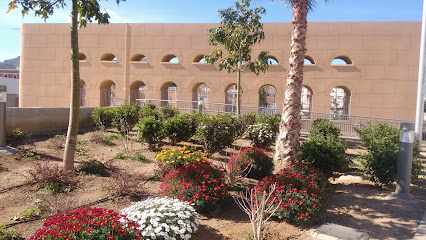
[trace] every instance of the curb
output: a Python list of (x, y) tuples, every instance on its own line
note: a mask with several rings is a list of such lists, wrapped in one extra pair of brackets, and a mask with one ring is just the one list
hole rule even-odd
[(425, 209), (423, 217), (421, 221), (418, 226), (417, 230), (412, 240), (425, 240), (426, 238), (426, 209)]

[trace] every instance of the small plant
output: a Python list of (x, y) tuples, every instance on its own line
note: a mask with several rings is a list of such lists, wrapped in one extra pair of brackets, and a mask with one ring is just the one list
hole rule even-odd
[(184, 166), (178, 167), (167, 174), (162, 183), (160, 189), (160, 194), (174, 198), (194, 204), (194, 208), (200, 213), (211, 213), (219, 210), (227, 193), (228, 186), (225, 182), (224, 172), (208, 163), (209, 162), (191, 162)]
[(266, 154), (264, 149), (254, 147), (252, 148), (248, 148), (240, 150), (239, 153), (234, 154), (228, 161), (228, 166), (233, 165), (237, 175), (246, 176), (255, 179), (259, 179), (263, 178), (272, 174), (274, 168), (274, 164), (273, 159)]
[(142, 238), (141, 232), (137, 229), (138, 225), (124, 216), (113, 210), (99, 208), (83, 207), (74, 211), (56, 215), (52, 218), (44, 222), (43, 228), (37, 230), (36, 234), (30, 237), (30, 240), (55, 239), (61, 240), (70, 239), (114, 239), (123, 240), (138, 239)]
[(57, 165), (48, 163), (43, 163), (37, 162), (33, 164), (33, 168), (27, 172), (31, 175), (31, 180), (38, 184), (38, 188), (44, 189), (48, 192), (55, 193), (63, 192), (66, 187), (71, 187), (73, 183), (74, 172), (65, 170)]
[(23, 154), (22, 152), (22, 157), (33, 158), (31, 159), (36, 159), (40, 160), (41, 158), (41, 156), (35, 151), (27, 149), (28, 150), (24, 150)]
[(115, 154), (113, 158), (116, 159), (123, 159), (124, 160), (128, 158), (123, 152), (117, 152), (119, 153)]
[(256, 187), (257, 194), (261, 194), (270, 187), (274, 185), (276, 188), (275, 201), (268, 201), (275, 206), (279, 206), (274, 215), (281, 219), (284, 219), (291, 223), (298, 225), (304, 225), (318, 222), (325, 212), (328, 199), (328, 195), (327, 190), (329, 185), (327, 179), (320, 171), (309, 165), (301, 164), (295, 164), (283, 169), (280, 173), (279, 173), (263, 179), (259, 181)]
[(109, 169), (107, 165), (106, 164), (96, 160), (90, 160), (88, 161), (84, 161), (80, 163), (77, 167), (78, 171), (83, 172), (87, 174), (93, 175), (104, 176), (104, 177), (109, 176)]
[(99, 129), (103, 130), (111, 128), (112, 126), (113, 119), (114, 115), (110, 108), (95, 108), (92, 113), (92, 118)]
[(174, 145), (179, 142), (188, 140), (195, 134), (196, 130), (196, 126), (193, 118), (188, 114), (184, 114), (180, 115), (176, 115), (164, 121), (164, 129), (165, 133), (170, 140), (172, 145)]
[(87, 141), (81, 141), (77, 140), (76, 149), (76, 151), (75, 149), (77, 155), (80, 156), (86, 156), (89, 152), (89, 151), (86, 147), (87, 145)]
[(142, 154), (140, 153), (135, 153), (132, 157), (131, 159), (137, 161), (146, 163), (150, 161)]
[(0, 226), (0, 239), (3, 240), (22, 240), (24, 239), (20, 234), (15, 231), (6, 231), (3, 225), (1, 228)]
[(163, 126), (163, 123), (159, 120), (157, 120), (152, 116), (141, 119), (137, 125), (138, 131), (138, 133), (137, 137), (138, 141), (142, 141), (148, 143), (150, 149), (156, 150), (161, 145), (162, 141), (165, 137)]
[[(48, 211), (48, 206), (47, 204), (43, 202), (39, 202), (33, 207), (31, 207), (22, 213), (17, 216), (13, 217), (13, 220), (21, 221), (24, 220), (35, 219), (40, 217)], [(0, 238), (1, 240), (1, 236)]]
[[(255, 189), (246, 190), (245, 196), (243, 193), (239, 193), (239, 198), (235, 197), (233, 198), (238, 205), (249, 217), (251, 223), (253, 234), (253, 240), (262, 240), (262, 235), (263, 225), (271, 218), (280, 205), (281, 201), (276, 202), (275, 193), (275, 184), (269, 187), (268, 191), (264, 190), (262, 194), (257, 194)], [(277, 203), (278, 204), (272, 204)]]
[(160, 114), (160, 118), (164, 121), (175, 116), (179, 115), (179, 110), (176, 108), (175, 108), (168, 106), (164, 106), (159, 109)]
[(259, 124), (249, 125), (248, 128), (248, 137), (251, 141), (255, 147), (263, 148), (267, 149), (275, 142), (276, 138), (276, 133), (271, 126), (263, 123), (257, 123)]
[(121, 172), (117, 171), (112, 174), (112, 181), (109, 187), (108, 188), (109, 192), (115, 197), (121, 197), (125, 196), (138, 197), (143, 196), (144, 192), (141, 186), (141, 182), (145, 177), (142, 175), (134, 176)]
[(112, 109), (111, 110), (113, 114), (113, 119), (112, 123), (114, 127), (116, 127), (121, 134), (129, 132), (136, 125), (139, 120), (139, 113), (141, 108), (135, 103), (131, 104), (123, 105), (122, 106), (116, 107)]
[(190, 239), (197, 232), (199, 224), (198, 215), (194, 208), (189, 203), (180, 201), (176, 199), (165, 197), (167, 198), (150, 198), (146, 200), (132, 204), (131, 206), (122, 210), (123, 214), (127, 215), (129, 219), (134, 221), (140, 225), (139, 229), (143, 236), (143, 239), (170, 239), (183, 240)]
[(169, 170), (175, 168), (179, 166), (183, 166), (191, 162), (201, 161), (205, 161), (206, 157), (201, 151), (197, 151), (194, 149), (188, 146), (183, 146), (185, 147), (171, 148), (173, 149), (163, 150), (157, 154), (155, 158), (162, 167)]
[(330, 121), (326, 119), (317, 119), (313, 121), (312, 125), (312, 129), (310, 131), (310, 136), (315, 135), (327, 137), (325, 136), (331, 136), (338, 137), (340, 134), (340, 129), (337, 127)]
[(17, 128), (13, 130), (12, 131), (7, 137), (9, 141), (15, 144), (16, 144), (22, 141), (25, 137), (25, 135), (21, 128)]
[(200, 142), (203, 146), (205, 151), (210, 154), (223, 150), (227, 147), (231, 146), (236, 136), (235, 129), (233, 125), (233, 117), (228, 114), (224, 114), (226, 115), (208, 116), (205, 117), (197, 128), (197, 137)]
[(92, 136), (92, 141), (96, 143), (108, 146), (112, 146), (117, 145), (112, 141), (121, 139), (121, 136), (117, 134), (105, 134), (101, 132), (95, 132)]

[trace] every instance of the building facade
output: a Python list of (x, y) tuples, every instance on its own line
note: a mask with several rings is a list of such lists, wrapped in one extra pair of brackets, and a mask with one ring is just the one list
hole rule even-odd
[[(235, 91), (236, 73), (220, 72), (218, 66), (204, 63), (203, 55), (215, 49), (208, 44), (207, 30), (218, 24), (112, 24), (106, 25), (88, 24), (87, 28), (81, 29), (79, 33), (82, 106), (99, 107), (134, 102), (137, 98), (191, 100), (208, 99), (209, 102), (228, 103)], [(304, 70), (303, 92), (304, 110), (329, 113), (335, 111), (346, 114), (410, 120), (415, 119), (415, 111), (421, 23), (417, 22), (313, 22), (308, 24), (307, 49)], [(22, 24), (21, 36), (20, 96), (19, 107), (69, 107), (70, 85), (70, 28), (68, 24), (46, 24)], [(265, 41), (254, 47), (253, 56), (264, 50), (269, 52), (270, 66), (268, 71), (257, 76), (248, 72), (242, 73), (242, 105), (253, 106), (264, 105), (261, 94), (266, 92), (268, 96), (267, 106), (282, 107), (288, 67), (291, 23), (264, 23)]]

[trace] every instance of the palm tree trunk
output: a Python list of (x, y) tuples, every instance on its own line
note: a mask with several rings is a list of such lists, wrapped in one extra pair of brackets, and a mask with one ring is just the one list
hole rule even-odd
[(306, 42), (305, 44), (307, 28), (307, 0), (297, 0), (293, 2), (293, 17), (292, 22), (293, 28), (291, 38), (292, 38), (289, 62), (289, 68), (286, 81), (285, 100), (284, 100), (282, 117), (279, 134), (277, 138), (275, 160), (283, 165), (287, 165), (297, 157), (297, 150), (299, 146), (299, 141), (301, 125), (301, 118), (300, 114), (301, 108), (301, 92), (303, 77), (303, 68), (304, 58), (306, 51)]
[(72, 81), (71, 88), (70, 112), (68, 129), (63, 162), (65, 170), (72, 170), (74, 167), (74, 158), (79, 125), (80, 95), (80, 82), (79, 65), (79, 61), (78, 30), (78, 22), (77, 18), (78, 14), (78, 6), (77, 4), (78, 0), (72, 0), (72, 9), (71, 16), (72, 20), (71, 25), (71, 77)]

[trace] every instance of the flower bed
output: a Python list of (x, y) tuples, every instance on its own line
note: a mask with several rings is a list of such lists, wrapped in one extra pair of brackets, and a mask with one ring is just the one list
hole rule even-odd
[(229, 159), (228, 164), (229, 168), (235, 169), (235, 173), (242, 176), (246, 176), (250, 178), (256, 179), (260, 179), (265, 177), (271, 175), (274, 167), (273, 159), (269, 157), (266, 153), (265, 149), (253, 147), (254, 148), (249, 148), (243, 149), (238, 153), (235, 154)]
[(127, 215), (129, 219), (135, 221), (140, 225), (139, 229), (143, 235), (143, 239), (178, 239), (176, 240), (190, 239), (194, 233), (195, 234), (198, 229), (199, 224), (198, 215), (194, 208), (187, 202), (182, 202), (177, 199), (170, 198), (164, 197), (166, 198), (150, 198), (146, 200), (132, 204), (131, 206), (122, 210), (123, 214)]
[(174, 148), (166, 150), (162, 150), (161, 152), (157, 154), (155, 158), (162, 167), (167, 168), (175, 168), (179, 166), (183, 166), (187, 164), (188, 163), (193, 162), (202, 161), (206, 159), (206, 156), (200, 151), (196, 151), (196, 150), (192, 148), (187, 146), (183, 146), (183, 147)]

